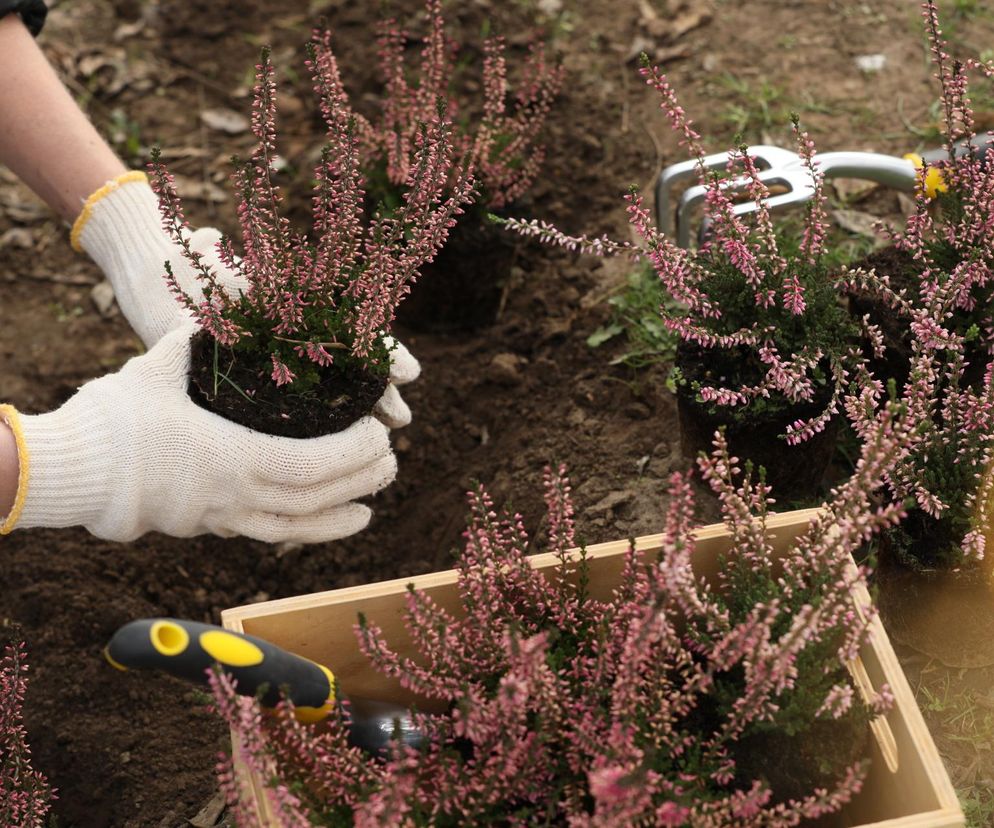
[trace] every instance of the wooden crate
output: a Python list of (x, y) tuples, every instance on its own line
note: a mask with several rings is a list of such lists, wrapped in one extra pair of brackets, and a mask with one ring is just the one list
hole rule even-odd
[[(223, 611), (222, 622), (226, 628), (260, 637), (305, 657), (330, 666), (350, 695), (396, 702), (411, 701), (399, 685), (378, 675), (357, 649), (353, 626), (360, 611), (382, 628), (389, 642), (403, 653), (410, 645), (402, 620), (408, 583), (431, 594), (436, 601), (450, 610), (457, 609), (456, 572), (449, 571), (255, 604)], [(863, 791), (834, 824), (840, 828), (953, 828), (966, 825), (953, 788), (881, 623), (873, 620), (870, 640), (863, 648), (856, 672), (877, 688), (887, 682), (897, 699), (883, 726), (885, 737), (874, 742), (871, 770)], [(587, 549), (591, 567), (591, 595), (606, 599), (619, 578), (628, 540), (593, 545)], [(719, 554), (730, 547), (725, 527), (718, 524), (699, 529), (694, 565), (704, 576), (713, 576)], [(777, 550), (786, 551), (793, 539), (805, 530), (816, 510), (804, 510), (769, 516), (768, 528)], [(648, 551), (659, 548), (661, 534), (637, 538), (638, 548)], [(532, 565), (542, 570), (557, 564), (552, 554), (532, 556)], [(261, 780), (251, 779), (264, 822), (271, 817), (261, 796)], [(896, 749), (887, 762), (879, 746), (889, 742)], [(862, 608), (870, 605), (869, 595), (862, 589), (856, 601)]]

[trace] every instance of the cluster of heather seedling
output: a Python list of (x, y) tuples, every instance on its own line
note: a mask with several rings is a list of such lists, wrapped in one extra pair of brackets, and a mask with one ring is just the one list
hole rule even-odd
[(685, 147), (698, 162), (699, 182), (708, 188), (703, 213), (711, 231), (696, 252), (681, 248), (655, 227), (641, 197), (634, 188), (627, 196), (629, 220), (643, 244), (567, 236), (545, 223), (512, 220), (504, 222), (510, 229), (570, 248), (600, 255), (620, 253), (648, 258), (673, 303), (659, 308), (666, 326), (700, 354), (699, 358), (730, 378), (723, 384), (697, 382), (695, 389), (704, 403), (727, 406), (762, 405), (768, 408), (824, 399), (824, 410), (809, 421), (795, 423), (786, 434), (789, 442), (800, 442), (821, 431), (836, 412), (851, 380), (866, 373), (858, 345), (860, 330), (837, 300), (841, 281), (826, 258), (824, 197), (812, 139), (793, 122), (799, 153), (811, 175), (814, 191), (799, 236), (785, 239), (775, 230), (766, 201), (770, 194), (745, 146), (730, 154), (727, 173), (748, 183), (745, 191), (757, 206), (749, 222), (735, 213), (731, 191), (723, 185), (724, 178), (705, 164), (701, 139), (679, 103), (667, 78), (644, 57), (642, 72), (647, 84), (659, 93), (662, 107)]
[[(347, 745), (347, 711), (315, 730), (296, 721), (286, 701), (267, 719), (252, 699), (238, 697), (225, 675), (212, 678), (218, 707), (236, 734), (236, 758), (266, 781), (265, 795), (279, 825), (548, 825), (789, 826), (839, 810), (862, 786), (869, 721), (892, 703), (887, 687), (871, 698), (858, 691), (847, 670), (866, 638), (871, 610), (853, 598), (863, 581), (849, 554), (903, 515), (899, 504), (875, 506), (870, 498), (914, 441), (915, 419), (892, 403), (876, 419), (855, 472), (784, 555), (776, 556), (766, 529), (769, 488), (742, 471), (718, 433), (713, 454), (699, 461), (702, 475), (719, 499), (731, 546), (711, 583), (695, 573), (694, 497), (686, 475), (673, 475), (660, 548), (651, 554), (629, 547), (618, 587), (602, 600), (590, 595), (590, 560), (574, 544), (573, 509), (565, 470), (546, 471), (547, 546), (559, 562), (545, 575), (532, 568), (525, 554), (532, 545), (519, 516), (498, 512), (482, 487), (470, 494), (471, 520), (457, 568), (461, 612), (453, 614), (413, 588), (407, 595), (406, 627), (415, 649), (411, 658), (394, 651), (374, 624), (361, 619), (356, 629), (361, 649), (379, 671), (448, 713), (413, 714), (428, 743), (420, 749), (397, 743), (387, 758), (373, 758)], [(242, 781), (225, 762), (223, 784), (243, 825), (255, 824), (240, 802)], [(789, 766), (782, 777), (771, 758), (781, 756)]]
[(170, 271), (167, 276), (173, 291), (215, 341), (235, 357), (260, 366), (278, 386), (293, 382), (296, 393), (304, 393), (318, 381), (319, 369), (331, 365), (345, 369), (355, 366), (385, 376), (389, 367), (387, 334), (396, 309), (422, 265), (435, 256), (464, 207), (474, 196), (474, 181), (469, 164), (454, 157), (450, 122), (442, 104), (427, 113), (411, 139), (411, 159), (405, 173), (406, 188), (399, 206), (389, 212), (377, 211), (368, 222), (364, 213), (365, 182), (361, 167), (358, 119), (350, 109), (327, 34), (316, 33), (310, 47), (309, 67), (327, 128), (327, 143), (315, 172), (312, 238), (293, 230), (278, 211), (283, 198), (274, 178), (276, 108), (274, 71), (267, 50), (257, 68), (252, 130), (259, 142), (249, 161), (238, 165), (234, 176), (243, 249), (239, 259), (229, 238), (218, 245), (222, 263), (247, 280), (248, 288), (235, 297), (225, 292), (211, 268), (192, 250), (184, 231), (186, 224), (172, 178), (155, 156), (150, 166), (163, 207), (164, 226), (194, 266), (203, 287), (203, 300), (186, 295)]
[(894, 493), (914, 497), (916, 508), (892, 537), (899, 557), (914, 565), (928, 567), (951, 567), (984, 558), (986, 535), (990, 523), (992, 487), (991, 473), (994, 444), (994, 389), (989, 364), (980, 389), (963, 387), (963, 354), (954, 351), (943, 366), (937, 402), (933, 397), (930, 418), (922, 420), (923, 443), (898, 469), (893, 480)]
[[(901, 559), (915, 567), (951, 567), (982, 558), (990, 513), (992, 442), (994, 435), (994, 391), (991, 378), (992, 325), (990, 319), (991, 264), (994, 260), (994, 169), (985, 152), (972, 151), (976, 139), (967, 91), (967, 64), (953, 62), (945, 50), (934, 1), (922, 5), (944, 111), (948, 159), (920, 171), (915, 210), (902, 233), (892, 235), (894, 245), (911, 259), (916, 283), (909, 289), (895, 289), (887, 274), (854, 270), (846, 275), (852, 284), (879, 297), (906, 324), (910, 335), (911, 379), (906, 398), (918, 397), (920, 442), (890, 478), (893, 494), (914, 504), (905, 525), (890, 534), (891, 546)], [(859, 398), (849, 401), (850, 418), (859, 430), (870, 428), (867, 417), (883, 390), (878, 383), (866, 383)]]
[[(953, 332), (942, 330), (935, 317), (924, 317), (924, 321), (934, 323), (927, 331), (917, 316), (911, 374), (902, 396), (915, 413), (916, 441), (887, 478), (892, 495), (907, 502), (910, 512), (902, 526), (888, 533), (891, 550), (908, 565), (927, 568), (947, 568), (984, 558), (986, 529), (990, 521), (994, 482), (990, 473), (994, 456), (994, 362), (988, 364), (980, 383), (972, 387), (965, 379), (964, 339)], [(879, 383), (871, 382), (862, 387), (860, 394), (846, 398), (847, 413), (857, 432), (863, 437), (875, 429), (876, 403), (884, 392)]]
[(918, 295), (909, 297), (912, 311), (935, 320), (935, 324), (957, 332), (971, 339), (984, 335), (983, 353), (990, 353), (993, 329), (990, 312), (992, 271), (994, 260), (994, 164), (989, 163), (990, 135), (977, 137), (968, 92), (968, 74), (972, 68), (981, 70), (988, 78), (994, 77), (994, 64), (976, 61), (956, 62), (947, 53), (934, 0), (928, 0), (922, 7), (936, 77), (939, 82), (947, 158), (921, 169), (915, 212), (910, 217), (905, 232), (891, 236), (895, 246), (913, 260), (919, 273)]
[(391, 18), (381, 23), (378, 54), (385, 88), (380, 111), (373, 123), (362, 121), (359, 131), (364, 168), (381, 170), (384, 177), (382, 197), (389, 203), (393, 198), (389, 192), (407, 187), (410, 171), (415, 162), (420, 123), (430, 120), (440, 99), (448, 102), (449, 115), (455, 122), (459, 113), (473, 116), (457, 129), (453, 141), (457, 151), (473, 159), (481, 192), (480, 203), (498, 210), (522, 196), (532, 183), (544, 158), (544, 151), (536, 140), (562, 82), (562, 68), (548, 60), (543, 44), (535, 42), (520, 68), (517, 86), (513, 92), (509, 84), (504, 40), (498, 36), (488, 37), (483, 46), (482, 89), (482, 112), (460, 113), (455, 94), (456, 47), (446, 35), (441, 0), (426, 0), (425, 11), (429, 29), (423, 40), (419, 66), (411, 73), (404, 58), (409, 36)]
[(44, 776), (32, 767), (30, 753), (22, 720), (22, 709), (27, 681), (27, 666), (25, 645), (18, 641), (6, 645), (0, 660), (0, 826), (24, 828), (43, 828), (48, 822), (48, 814), (55, 794)]

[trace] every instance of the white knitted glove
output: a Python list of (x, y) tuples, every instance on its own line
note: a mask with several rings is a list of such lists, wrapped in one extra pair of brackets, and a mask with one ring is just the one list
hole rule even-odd
[[(195, 270), (163, 228), (157, 198), (143, 173), (135, 171), (118, 177), (90, 196), (73, 226), (71, 240), (74, 250), (85, 250), (98, 265), (110, 282), (122, 312), (147, 347), (151, 347), (169, 331), (191, 317), (170, 292), (164, 277), (164, 263), (168, 260), (178, 283), (188, 294), (196, 296), (203, 293)], [(214, 228), (201, 228), (190, 235), (191, 248), (202, 255), (204, 263), (212, 267), (220, 283), (229, 294), (234, 295), (248, 286), (244, 279), (221, 264), (215, 247), (222, 234)]]
[(397, 463), (389, 445), (388, 428), (374, 417), (364, 417), (340, 433), (313, 439), (294, 439), (266, 435), (232, 423), (197, 406), (187, 395), (190, 335), (197, 329), (189, 323), (168, 334), (145, 355), (133, 358), (119, 372), (88, 382), (56, 412), (31, 416), (20, 415), (10, 406), (0, 407), (17, 440), (21, 475), (14, 509), (0, 528), (0, 535), (17, 527), (64, 527), (82, 525), (99, 537), (126, 542), (154, 529), (180, 538), (210, 532), (223, 536), (244, 535), (264, 541), (319, 542), (343, 537), (364, 529), (372, 514), (368, 507), (351, 501), (382, 489), (394, 479)]
[[(168, 259), (178, 284), (190, 295), (200, 295), (202, 290), (194, 269), (163, 228), (157, 198), (143, 173), (135, 171), (119, 176), (89, 197), (73, 227), (72, 244), (77, 251), (85, 249), (110, 281), (122, 312), (147, 347), (151, 347), (168, 332), (192, 318), (167, 288), (164, 264)], [(392, 429), (410, 424), (411, 414), (396, 388), (413, 380), (421, 373), (418, 362), (403, 345), (397, 343), (391, 354), (390, 384), (375, 411), (378, 418)], [(222, 234), (214, 228), (201, 228), (190, 235), (191, 248), (202, 255), (204, 263), (213, 269), (222, 287), (232, 296), (247, 287), (247, 282), (220, 262), (216, 246)]]

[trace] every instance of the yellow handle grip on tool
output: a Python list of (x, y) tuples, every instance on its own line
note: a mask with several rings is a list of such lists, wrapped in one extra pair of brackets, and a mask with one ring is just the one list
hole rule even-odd
[(261, 703), (272, 708), (279, 702), (282, 690), (294, 704), (298, 720), (309, 723), (322, 720), (332, 712), (336, 699), (336, 683), (333, 674), (326, 667), (286, 651), (264, 640), (211, 625), (170, 618), (154, 618), (135, 621), (119, 628), (105, 649), (105, 658), (117, 669), (159, 669), (186, 680), (206, 685), (208, 668), (217, 663), (236, 680), (238, 693), (254, 697), (265, 685)]
[[(935, 197), (938, 193), (947, 191), (947, 186), (941, 171), (937, 168), (933, 166), (929, 166), (925, 175), (924, 185), (926, 194), (930, 199)], [(903, 157), (914, 164), (917, 169), (924, 167), (925, 162), (921, 155), (914, 153), (907, 153)]]

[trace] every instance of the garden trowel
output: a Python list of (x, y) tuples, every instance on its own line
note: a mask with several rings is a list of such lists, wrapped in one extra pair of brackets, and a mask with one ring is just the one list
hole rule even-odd
[[(120, 628), (105, 647), (104, 654), (110, 664), (120, 670), (141, 669), (158, 669), (180, 678), (203, 685), (207, 685), (207, 670), (216, 663), (236, 680), (239, 695), (258, 696), (264, 707), (274, 707), (284, 695), (294, 703), (297, 719), (309, 723), (319, 722), (329, 716), (344, 699), (333, 673), (327, 667), (284, 650), (262, 639), (207, 624), (170, 618), (152, 618), (133, 621)], [(374, 754), (384, 754), (395, 739), (416, 748), (423, 744), (425, 735), (415, 727), (409, 708), (387, 702), (349, 698), (350, 744)]]

